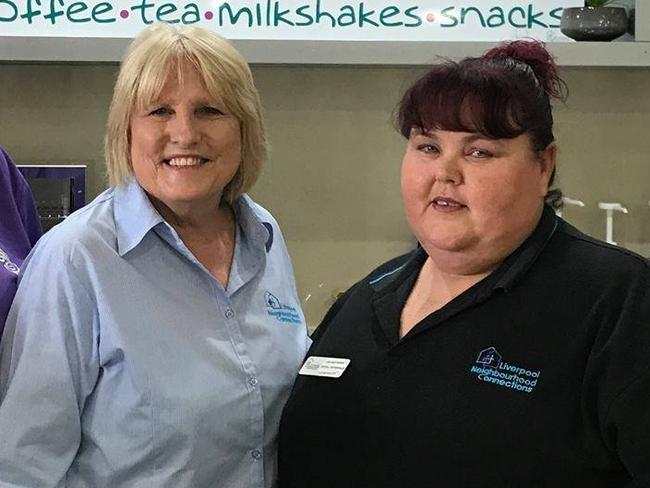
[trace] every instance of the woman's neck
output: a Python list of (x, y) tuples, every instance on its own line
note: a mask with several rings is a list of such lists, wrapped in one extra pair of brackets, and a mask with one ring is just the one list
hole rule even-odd
[(486, 269), (473, 273), (459, 274), (440, 268), (433, 259), (429, 256), (422, 267), (412, 290), (402, 311), (399, 335), (403, 337), (418, 323), (430, 314), (443, 307), (452, 300), (470, 288), (490, 274), (494, 268)]
[(218, 204), (200, 206), (198, 205), (172, 208), (157, 200), (151, 199), (154, 206), (165, 220), (173, 227), (185, 245), (198, 261), (227, 289), (234, 254), (236, 229), (234, 212), (231, 206), (223, 200)]

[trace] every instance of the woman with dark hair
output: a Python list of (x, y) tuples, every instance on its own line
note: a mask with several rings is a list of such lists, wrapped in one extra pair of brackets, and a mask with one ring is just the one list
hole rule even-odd
[(41, 235), (41, 226), (29, 186), (5, 150), (0, 146), (0, 338), (4, 327), (6, 317), (16, 291), (18, 274), (23, 261)]
[(647, 262), (637, 255), (586, 236), (556, 216), (548, 201), (557, 201), (559, 192), (548, 192), (555, 173), (556, 150), (550, 99), (564, 99), (565, 86), (551, 57), (540, 42), (518, 40), (493, 49), (481, 57), (435, 65), (405, 93), (399, 107), (397, 125), (408, 141), (402, 165), (402, 192), (406, 217), (421, 246), (384, 264), (347, 291), (334, 305), (312, 337), (314, 341), (283, 413), (280, 430), (280, 484), (281, 488), (540, 487), (601, 487), (650, 486), (650, 272)]

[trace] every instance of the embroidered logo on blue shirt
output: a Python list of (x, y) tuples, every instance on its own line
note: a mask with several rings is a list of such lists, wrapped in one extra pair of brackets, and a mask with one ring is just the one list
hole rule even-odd
[(477, 376), (478, 380), (485, 382), (494, 384), (501, 387), (512, 389), (526, 393), (532, 393), (537, 383), (541, 373), (541, 370), (531, 370), (514, 365), (509, 364), (503, 360), (502, 356), (493, 346), (483, 350), (479, 353), (475, 363), (470, 369), (470, 373)]
[(267, 308), (267, 314), (281, 322), (285, 323), (302, 324), (301, 314), (293, 307), (282, 304), (280, 300), (275, 295), (268, 291), (264, 295), (265, 304)]

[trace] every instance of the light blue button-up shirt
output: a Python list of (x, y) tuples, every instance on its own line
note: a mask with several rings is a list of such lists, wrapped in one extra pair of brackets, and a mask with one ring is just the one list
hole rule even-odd
[(6, 325), (0, 359), (0, 487), (143, 488), (268, 488), (275, 485), (277, 428), (282, 408), (310, 341), (296, 291), (291, 264), (281, 232), (271, 215), (245, 195), (234, 204), (237, 223), (235, 252), (227, 290), (201, 265), (153, 207), (142, 190), (135, 182), (107, 191), (44, 236), (28, 260)]

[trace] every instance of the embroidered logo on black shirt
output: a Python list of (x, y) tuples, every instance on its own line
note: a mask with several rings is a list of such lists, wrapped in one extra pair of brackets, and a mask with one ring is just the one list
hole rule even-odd
[(497, 351), (495, 347), (490, 347), (483, 350), (479, 353), (475, 363), (471, 366), (470, 373), (474, 375), (481, 381), (493, 384), (497, 386), (511, 389), (527, 393), (532, 393), (538, 382), (541, 372), (540, 370), (531, 370), (504, 362), (501, 354)]

